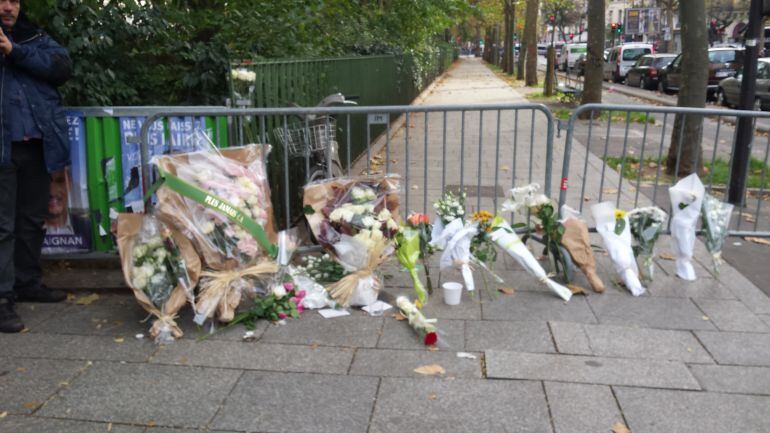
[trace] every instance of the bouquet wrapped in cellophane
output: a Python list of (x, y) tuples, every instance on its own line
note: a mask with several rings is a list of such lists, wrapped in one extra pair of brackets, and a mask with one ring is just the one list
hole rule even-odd
[(592, 206), (591, 210), (596, 224), (597, 230), (602, 237), (606, 249), (612, 261), (618, 275), (633, 296), (641, 296), (646, 290), (639, 281), (638, 268), (632, 248), (632, 239), (628, 217), (624, 211), (618, 209), (610, 202), (603, 202)]
[(440, 200), (436, 201), (433, 206), (437, 216), (432, 228), (430, 245), (435, 249), (443, 251), (440, 260), (440, 269), (456, 268), (460, 270), (467, 291), (475, 291), (475, 286), (471, 266), (473, 259), (471, 252), (471, 245), (474, 238), (478, 233), (478, 225), (465, 219), (465, 194), (456, 194), (446, 191)]
[(204, 263), (206, 270), (202, 273), (196, 308), (195, 322), (201, 324), (208, 318), (215, 318), (223, 322), (230, 322), (244, 292), (252, 292), (279, 269), (273, 259), (277, 252), (273, 227), (270, 193), (264, 160), (269, 147), (260, 144), (219, 150), (212, 146), (204, 150), (189, 153), (160, 156), (152, 159), (164, 181), (158, 192), (157, 214), (192, 240)]
[(676, 272), (679, 277), (685, 280), (692, 281), (696, 279), (695, 271), (691, 262), (696, 238), (696, 228), (700, 215), (705, 189), (698, 175), (694, 173), (682, 179), (676, 184), (668, 189), (672, 206), (671, 229), (671, 238), (676, 260)]
[(702, 224), (705, 236), (705, 243), (708, 250), (712, 255), (714, 271), (718, 274), (720, 266), (724, 261), (722, 258), (722, 248), (728, 233), (731, 218), (734, 207), (732, 204), (726, 203), (709, 194), (705, 194), (702, 205)]
[(651, 207), (637, 208), (627, 214), (632, 234), (636, 244), (633, 248), (635, 256), (642, 260), (643, 277), (650, 281), (653, 279), (654, 271), (654, 247), (657, 240), (664, 229), (667, 219), (667, 214), (663, 210), (656, 206)]
[(156, 318), (150, 330), (150, 335), (159, 343), (166, 343), (182, 336), (182, 331), (175, 322), (176, 314), (188, 301), (193, 302), (194, 290), (201, 268), (200, 260), (189, 240), (178, 232), (173, 231), (152, 215), (123, 213), (118, 216), (117, 239), (123, 273), (127, 283), (142, 307)]
[(342, 265), (349, 274), (326, 288), (335, 301), (344, 306), (366, 306), (376, 301), (382, 285), (381, 279), (375, 272), (378, 266), (394, 252), (394, 238), (398, 232), (399, 176), (388, 175), (351, 178), (340, 178), (313, 183), (305, 186), (303, 199), (306, 218), (315, 237), (323, 248)]
[[(565, 301), (569, 301), (573, 293), (567, 288), (551, 279), (537, 260), (521, 240), (509, 223), (500, 217), (496, 217), (493, 224), (492, 238), (497, 245), (504, 250), (520, 264), (523, 268)], [(510, 199), (505, 201), (502, 206), (502, 211), (518, 213), (524, 215), (528, 212), (534, 211), (542, 221), (547, 218), (550, 224), (555, 224), (556, 215), (550, 200), (544, 194), (536, 194), (539, 189), (539, 184), (533, 184), (518, 188), (510, 189)], [(558, 248), (558, 235), (552, 242), (548, 241), (551, 249)], [(557, 234), (555, 230), (549, 230), (553, 235)], [(554, 251), (557, 257), (560, 252)]]

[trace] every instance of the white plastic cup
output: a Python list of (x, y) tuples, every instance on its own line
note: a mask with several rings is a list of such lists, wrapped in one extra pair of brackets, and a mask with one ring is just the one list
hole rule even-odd
[(447, 282), (442, 284), (444, 301), (448, 305), (458, 305), (460, 304), (463, 286), (461, 283), (455, 282)]

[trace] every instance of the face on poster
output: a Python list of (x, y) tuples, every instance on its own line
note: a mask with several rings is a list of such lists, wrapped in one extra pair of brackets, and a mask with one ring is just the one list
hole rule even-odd
[(44, 238), (43, 253), (48, 254), (79, 252), (88, 252), (91, 248), (91, 227), (88, 203), (85, 154), (84, 128), (81, 115), (71, 113), (67, 118), (69, 130), (70, 147), (72, 166), (51, 174), (51, 180), (48, 207), (48, 213), (45, 223), (46, 234)]

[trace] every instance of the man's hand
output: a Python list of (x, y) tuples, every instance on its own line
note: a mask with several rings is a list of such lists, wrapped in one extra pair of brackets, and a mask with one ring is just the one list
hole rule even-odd
[(0, 30), (0, 52), (1, 50), (4, 55), (10, 55), (13, 49), (13, 45), (12, 43), (4, 33), (1, 28)]

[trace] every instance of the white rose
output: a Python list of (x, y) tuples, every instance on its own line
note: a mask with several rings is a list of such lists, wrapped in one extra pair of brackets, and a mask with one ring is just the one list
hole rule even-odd
[(388, 219), (386, 225), (388, 229), (396, 231), (397, 230), (399, 230), (399, 226), (397, 222), (396, 224), (396, 221), (392, 219)]
[(162, 261), (168, 256), (168, 252), (163, 248), (158, 248), (160, 249), (156, 249), (153, 253), (153, 255), (158, 261)]
[(273, 287), (272, 292), (276, 299), (280, 299), (284, 297), (287, 293), (285, 288), (282, 284), (278, 284)]
[(329, 218), (332, 222), (337, 222), (341, 221), (343, 213), (343, 209), (341, 208), (336, 208), (330, 213)]
[(141, 272), (148, 278), (155, 274), (155, 268), (152, 264), (146, 263), (141, 266)]
[(351, 194), (352, 198), (356, 201), (358, 201), (364, 198), (365, 197), (365, 193), (362, 189), (358, 187), (355, 187), (351, 189)]
[(148, 281), (147, 277), (143, 274), (136, 274), (133, 279), (132, 282), (133, 287), (142, 290), (146, 288)]
[(208, 221), (202, 224), (201, 223), (200, 229), (203, 234), (207, 235), (213, 232), (215, 228), (215, 226), (213, 222)]
[(383, 208), (378, 215), (377, 219), (378, 218), (381, 221), (386, 221), (391, 218), (391, 214), (389, 210), (387, 208)]

